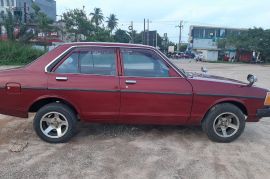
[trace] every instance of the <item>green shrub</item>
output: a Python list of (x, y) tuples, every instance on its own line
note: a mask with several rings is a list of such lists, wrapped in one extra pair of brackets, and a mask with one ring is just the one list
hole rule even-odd
[(27, 64), (31, 62), (39, 57), (44, 54), (44, 51), (32, 48), (32, 46), (30, 45), (20, 43), (16, 42), (6, 41), (0, 41), (0, 65), (22, 65)]

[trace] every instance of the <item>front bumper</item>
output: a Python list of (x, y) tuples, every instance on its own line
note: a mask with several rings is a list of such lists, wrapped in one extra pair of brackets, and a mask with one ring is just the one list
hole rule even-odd
[(270, 107), (266, 108), (260, 109), (257, 110), (257, 116), (261, 118), (264, 117), (270, 117)]

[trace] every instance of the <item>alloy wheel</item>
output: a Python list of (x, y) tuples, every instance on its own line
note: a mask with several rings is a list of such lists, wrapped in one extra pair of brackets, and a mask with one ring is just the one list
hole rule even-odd
[(67, 120), (65, 116), (62, 114), (58, 112), (51, 112), (44, 114), (40, 121), (40, 128), (43, 134), (50, 138), (59, 138), (65, 135), (68, 129), (69, 125)]
[(217, 116), (214, 121), (213, 125), (214, 131), (217, 135), (221, 137), (226, 138), (230, 137), (237, 133), (237, 132), (239, 129), (240, 123), (239, 119), (234, 113), (226, 112)]

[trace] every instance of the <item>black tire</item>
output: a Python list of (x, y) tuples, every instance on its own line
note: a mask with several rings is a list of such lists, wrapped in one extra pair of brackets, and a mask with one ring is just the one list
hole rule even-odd
[[(203, 130), (207, 135), (209, 139), (215, 142), (226, 143), (232, 142), (240, 136), (244, 130), (245, 126), (245, 116), (241, 110), (236, 106), (232, 104), (228, 103), (223, 103), (215, 106), (209, 110), (202, 123), (202, 128)], [(236, 122), (234, 123), (238, 124), (233, 127), (237, 126), (237, 130), (233, 128), (225, 128), (228, 127), (228, 122), (227, 124), (225, 120), (223, 124), (222, 121), (224, 118), (227, 119), (226, 117), (222, 117), (222, 115), (226, 115), (226, 113), (229, 117), (234, 116), (230, 120)], [(230, 130), (230, 135), (227, 135), (227, 130)], [(219, 127), (215, 128), (214, 126), (223, 126), (219, 128)], [(223, 132), (222, 127), (225, 131), (223, 134)], [(221, 120), (222, 122), (219, 122)]]
[[(35, 116), (33, 124), (36, 134), (43, 140), (49, 143), (63, 143), (69, 141), (75, 134), (76, 130), (77, 118), (75, 113), (71, 108), (64, 104), (58, 103), (51, 103), (44, 106), (38, 110)], [(66, 122), (64, 128), (65, 133), (63, 135), (59, 135), (62, 137), (54, 136), (51, 134), (55, 133), (55, 135), (58, 135), (58, 131), (55, 129), (50, 130), (50, 132), (52, 137), (47, 136), (45, 133), (46, 133), (43, 128), (49, 127), (50, 125), (45, 121), (43, 121), (43, 117), (46, 118), (45, 114), (46, 115), (54, 115), (54, 113), (60, 115), (59, 119), (65, 119), (62, 121)], [(57, 125), (61, 128), (63, 128), (62, 125)], [(62, 130), (63, 129), (59, 130), (62, 131)], [(42, 120), (43, 122), (40, 121)], [(48, 126), (43, 126), (46, 125)]]

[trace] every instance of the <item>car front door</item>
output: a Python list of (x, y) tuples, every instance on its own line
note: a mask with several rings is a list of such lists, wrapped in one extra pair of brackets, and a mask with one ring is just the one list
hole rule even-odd
[(175, 71), (158, 53), (151, 49), (127, 48), (120, 48), (122, 70), (122, 76), (120, 76), (121, 100), (120, 115), (120, 119), (122, 122), (148, 124), (185, 124), (189, 118), (192, 104), (192, 88), (189, 82)]
[(102, 120), (106, 121), (110, 121), (118, 119), (119, 115), (120, 100), (119, 83), (119, 79), (117, 71), (117, 65), (116, 48), (94, 47), (81, 47), (73, 50), (60, 61), (59, 64), (54, 67), (51, 73), (49, 73), (48, 84), (48, 89), (51, 91), (51, 95), (57, 97), (61, 98), (71, 103), (77, 107), (80, 113), (80, 117), (85, 120), (98, 121)]

